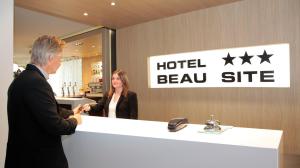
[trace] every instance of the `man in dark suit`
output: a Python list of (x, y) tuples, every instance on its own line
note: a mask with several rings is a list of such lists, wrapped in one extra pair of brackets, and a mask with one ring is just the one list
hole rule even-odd
[(80, 107), (78, 107), (72, 110), (60, 109), (56, 102), (52, 88), (47, 81), (48, 75), (56, 72), (60, 65), (60, 61), (63, 47), (65, 42), (53, 36), (40, 36), (34, 43), (31, 52), (31, 64), (28, 64), (25, 70), (17, 77), (13, 81), (8, 90), (8, 106), (7, 104), (8, 115), (9, 131), (5, 164), (5, 168), (68, 168), (67, 160), (63, 150), (61, 139), (61, 135), (68, 135), (74, 133), (77, 125), (81, 123)]

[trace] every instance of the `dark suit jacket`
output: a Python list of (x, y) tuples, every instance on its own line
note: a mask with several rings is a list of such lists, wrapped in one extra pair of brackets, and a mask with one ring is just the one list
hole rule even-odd
[(61, 135), (74, 133), (77, 125), (76, 119), (63, 119), (74, 113), (70, 111), (59, 109), (51, 87), (37, 67), (29, 64), (23, 72), (13, 81), (8, 90), (8, 102), (7, 109), (8, 113), (9, 131), (6, 156), (5, 164), (5, 168), (67, 168), (68, 166), (67, 160), (63, 150), (61, 139)]
[[(133, 91), (128, 91), (127, 96), (121, 95), (117, 103), (116, 110), (116, 117), (118, 118), (133, 119), (137, 119), (138, 117), (138, 104), (137, 97), (136, 93), (132, 92)], [(111, 100), (111, 97), (108, 97), (108, 93), (106, 93), (102, 99), (98, 102), (96, 106), (91, 106), (91, 110), (89, 112), (90, 115), (103, 116), (108, 116), (109, 108), (109, 104)]]

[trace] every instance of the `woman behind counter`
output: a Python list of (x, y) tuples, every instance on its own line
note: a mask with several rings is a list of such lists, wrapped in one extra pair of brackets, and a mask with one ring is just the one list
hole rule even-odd
[(84, 111), (88, 112), (90, 114), (88, 115), (100, 116), (104, 116), (114, 118), (137, 119), (138, 117), (138, 107), (137, 96), (135, 92), (129, 91), (129, 85), (128, 78), (125, 71), (119, 70), (117, 70), (113, 72), (111, 84), (110, 89), (108, 93), (105, 93), (104, 97), (95, 105), (91, 107), (88, 103), (83, 106)]

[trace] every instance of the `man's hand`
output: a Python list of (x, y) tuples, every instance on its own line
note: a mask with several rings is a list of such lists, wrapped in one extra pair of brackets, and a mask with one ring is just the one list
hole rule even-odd
[(77, 121), (77, 123), (79, 126), (82, 122), (81, 114), (79, 113), (78, 113), (74, 115), (74, 117)]
[(78, 106), (73, 109), (74, 115), (77, 114), (81, 114), (79, 113), (83, 112), (84, 109), (82, 105), (80, 103)]
[(69, 118), (75, 118), (77, 120), (77, 124), (80, 125), (82, 122), (81, 114), (80, 113), (76, 113), (76, 114), (69, 116)]

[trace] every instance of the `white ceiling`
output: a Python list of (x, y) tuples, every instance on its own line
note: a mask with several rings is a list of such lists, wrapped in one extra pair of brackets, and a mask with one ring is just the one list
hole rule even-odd
[[(29, 62), (29, 52), (31, 45), (36, 38), (44, 34), (55, 35), (61, 37), (67, 36), (90, 28), (94, 26), (104, 26), (112, 28), (120, 28), (152, 20), (171, 16), (192, 11), (236, 2), (241, 0), (128, 0), (116, 1), (117, 5), (113, 7), (109, 5), (112, 0), (86, 0), (82, 1), (66, 0), (49, 0), (45, 1), (39, 0), (15, 0), (14, 31), (14, 62), (18, 64), (23, 65)], [(83, 12), (90, 12), (88, 17), (82, 15)], [(37, 11), (43, 12), (41, 13), (35, 11)]]
[(30, 55), (29, 52), (31, 46), (34, 40), (38, 37), (45, 34), (58, 36), (61, 37), (66, 36), (91, 28), (91, 25), (84, 24), (72, 21), (65, 19), (52, 16), (37, 12), (22, 8), (16, 6), (14, 9), (14, 63), (18, 64), (23, 65), (29, 62)]
[[(241, 0), (81, 0), (83, 1), (77, 0), (15, 0), (15, 5), (24, 8), (42, 12), (50, 15), (57, 16), (80, 22), (97, 26), (100, 25), (111, 28), (117, 29), (149, 21), (172, 16), (197, 10), (236, 2)], [(115, 2), (116, 6), (110, 6), (111, 2)], [(83, 16), (84, 11), (88, 13), (88, 16)]]

